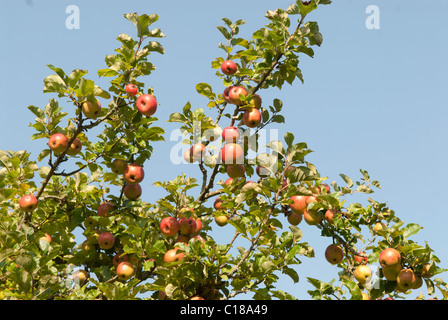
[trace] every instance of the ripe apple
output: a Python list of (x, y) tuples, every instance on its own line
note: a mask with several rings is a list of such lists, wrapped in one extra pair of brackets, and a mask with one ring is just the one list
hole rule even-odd
[(252, 128), (259, 126), (262, 120), (262, 116), (260, 111), (258, 109), (254, 108), (248, 108), (244, 111), (243, 118), (243, 122), (247, 127)]
[(51, 150), (56, 153), (61, 153), (65, 151), (68, 147), (68, 139), (65, 134), (59, 133), (55, 133), (49, 138), (48, 145)]
[(76, 155), (81, 151), (82, 147), (82, 142), (77, 138), (75, 138), (75, 139), (67, 150), (67, 153), (65, 154), (72, 156)]
[(124, 179), (130, 184), (134, 184), (139, 183), (143, 181), (145, 175), (143, 167), (138, 164), (133, 163), (128, 165), (124, 171), (123, 174)]
[(292, 212), (288, 215), (287, 219), (290, 224), (295, 226), (299, 224), (302, 220), (302, 214), (299, 214)]
[(19, 201), (19, 206), (22, 211), (27, 212), (31, 212), (35, 210), (37, 208), (38, 202), (37, 198), (33, 195), (31, 194), (30, 194), (23, 196)]
[(124, 261), (120, 263), (119, 263), (116, 270), (118, 278), (121, 280), (125, 281), (131, 279), (134, 274), (134, 268), (130, 262)]
[(306, 200), (307, 196), (299, 195), (290, 196), (292, 201), (293, 199), (294, 203), (290, 204), (290, 207), (293, 212), (300, 214), (304, 213), (304, 212), (307, 208)]
[(249, 103), (253, 108), (260, 109), (262, 104), (262, 98), (257, 94), (253, 94), (253, 96)]
[(96, 103), (88, 101), (84, 101), (86, 102), (83, 102), (81, 107), (82, 109), (82, 111), (86, 118), (93, 119), (93, 120), (97, 119), (101, 111), (101, 105), (99, 101), (96, 101)]
[(130, 96), (135, 96), (138, 92), (138, 87), (134, 84), (130, 83), (126, 85), (125, 89), (126, 93)]
[(142, 189), (139, 183), (135, 184), (128, 184), (124, 187), (123, 192), (126, 197), (130, 200), (136, 201), (135, 200), (139, 199), (142, 194)]
[[(333, 224), (334, 222), (334, 216), (336, 211), (334, 209), (330, 209), (325, 212), (324, 218), (329, 224)], [(356, 261), (356, 256), (355, 259)]]
[(115, 242), (115, 239), (113, 234), (109, 232), (102, 232), (98, 237), (98, 243), (100, 247), (100, 248), (105, 250), (110, 249), (114, 246)]
[(223, 92), (223, 97), (225, 101), (225, 102), (230, 103), (231, 103), (229, 96), (229, 93), (233, 86), (229, 86), (228, 88), (227, 86)]
[(110, 214), (115, 208), (115, 204), (111, 202), (104, 202), (100, 204), (97, 210), (97, 215), (100, 216), (104, 217), (108, 217)]
[(222, 215), (220, 216), (216, 216), (215, 218), (215, 222), (216, 222), (218, 226), (225, 226), (228, 222), (228, 217), (226, 215)]
[(84, 270), (77, 270), (73, 273), (72, 278), (73, 280), (77, 285), (82, 286), (86, 284), (88, 280), (89, 276), (89, 274)]
[(414, 272), (410, 269), (401, 269), (398, 274), (397, 277), (396, 282), (397, 280), (397, 285), (402, 291), (406, 291), (413, 288), (415, 285), (417, 280), (416, 279)]
[(177, 242), (181, 242), (187, 244), (188, 244), (188, 243), (191, 238), (189, 235), (179, 234), (176, 239), (176, 244)]
[(177, 253), (177, 250), (179, 250), (179, 248), (174, 248), (167, 251), (164, 256), (164, 262), (167, 263), (178, 261), (181, 261), (184, 257), (184, 253)]
[(401, 262), (401, 256), (399, 252), (396, 249), (392, 248), (387, 248), (383, 250), (382, 250), (380, 254), (379, 255), (379, 262), (382, 267), (390, 267), (395, 265), (399, 265)]
[(368, 294), (364, 292), (360, 293), (362, 294), (362, 300), (371, 300)]
[(243, 159), (244, 155), (242, 147), (238, 144), (234, 143), (226, 143), (221, 150), (221, 160), (223, 164), (239, 164), (243, 163)]
[(231, 126), (227, 126), (229, 127), (224, 128), (222, 132), (222, 136), (223, 140), (227, 143), (236, 142), (239, 140), (240, 136), (240, 131), (237, 127)]
[(40, 238), (40, 240), (47, 241), (49, 243), (53, 242), (52, 241), (52, 237), (48, 234), (45, 234), (44, 236)]
[(378, 232), (386, 228), (387, 227), (384, 223), (378, 222), (377, 222), (373, 228), (374, 233), (378, 234)]
[(305, 210), (303, 214), (303, 218), (304, 218), (306, 223), (310, 225), (315, 225), (319, 224), (322, 220), (322, 217), (319, 212)]
[(199, 234), (202, 229), (203, 226), (202, 221), (200, 218), (198, 218), (195, 220), (196, 224), (195, 234)]
[(196, 229), (196, 223), (195, 219), (191, 218), (180, 218), (179, 221), (179, 230), (181, 234), (188, 235), (195, 233)]
[(123, 174), (127, 166), (127, 162), (125, 160), (119, 159), (114, 159), (112, 163), (111, 164), (111, 168), (114, 173), (119, 174)]
[(398, 274), (402, 268), (401, 269), (401, 265), (397, 264), (390, 267), (382, 267), (382, 272), (384, 277), (389, 281), (396, 281)]
[(200, 143), (195, 143), (191, 148), (191, 154), (193, 159), (193, 163), (195, 161), (200, 161), (205, 154), (205, 152), (206, 148), (204, 144)]
[(179, 231), (180, 230), (180, 226), (178, 221), (176, 218), (172, 217), (166, 217), (164, 218), (163, 218), (160, 224), (160, 228), (162, 232), (163, 233), (167, 236), (172, 236), (176, 235)]
[(237, 164), (233, 165), (227, 165), (226, 170), (227, 173), (230, 178), (233, 178), (244, 177), (245, 173), (245, 168), (244, 164)]
[(421, 276), (417, 274), (415, 274), (415, 276), (416, 280), (414, 285), (412, 289), (419, 289), (423, 284), (423, 280)]
[(336, 244), (331, 244), (326, 248), (325, 255), (326, 260), (331, 264), (333, 264), (333, 265), (341, 263), (344, 257), (343, 249), (338, 245)]
[(221, 65), (221, 71), (226, 75), (233, 75), (237, 72), (238, 68), (237, 64), (234, 61), (230, 60), (225, 60)]
[(323, 186), (327, 193), (328, 194), (332, 193), (331, 192), (330, 187), (326, 184), (321, 184), (321, 186)]
[(365, 265), (359, 265), (361, 266), (357, 266), (354, 271), (354, 275), (356, 279), (359, 283), (364, 284), (371, 278), (372, 274), (371, 268)]
[(225, 210), (225, 207), (223, 206), (223, 202), (219, 197), (217, 198), (216, 198), (214, 202), (214, 206), (215, 210)]
[[(357, 263), (361, 264), (365, 264), (367, 263), (368, 259), (367, 257), (364, 257), (356, 255), (354, 257), (354, 261)], [(361, 254), (365, 255), (365, 252), (358, 252)]]
[(157, 108), (157, 103), (156, 99), (153, 95), (149, 94), (143, 94), (138, 98), (136, 102), (136, 106), (139, 112), (144, 115), (147, 116), (151, 116), (156, 112)]
[(198, 296), (194, 296), (189, 299), (190, 300), (206, 300), (202, 297)]
[(112, 258), (113, 264), (116, 268), (121, 262), (129, 262), (129, 256), (126, 254), (122, 255), (118, 253)]
[(228, 96), (232, 104), (239, 105), (243, 105), (245, 102), (241, 100), (240, 95), (240, 94), (245, 97), (246, 97), (248, 93), (246, 89), (244, 87), (240, 86), (233, 86), (229, 91)]

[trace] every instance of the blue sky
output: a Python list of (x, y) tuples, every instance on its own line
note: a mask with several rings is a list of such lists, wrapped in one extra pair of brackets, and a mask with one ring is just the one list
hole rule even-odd
[[(405, 223), (415, 222), (425, 227), (414, 239), (421, 244), (427, 241), (442, 261), (442, 267), (448, 268), (448, 236), (445, 229), (448, 224), (447, 196), (448, 160), (448, 114), (446, 101), (448, 66), (447, 18), (448, 2), (439, 0), (423, 5), (422, 1), (376, 0), (336, 0), (332, 5), (320, 7), (307, 18), (318, 22), (324, 38), (322, 47), (316, 48), (314, 59), (304, 56), (300, 62), (305, 83), (295, 82), (293, 86), (286, 85), (283, 89), (261, 92), (264, 101), (270, 102), (277, 97), (283, 101), (286, 124), (277, 125), (281, 138), (286, 131), (292, 132), (298, 141), (305, 141), (314, 152), (308, 158), (328, 180), (344, 184), (338, 174), (343, 173), (355, 179), (362, 177), (358, 169), (366, 169), (372, 178), (381, 181), (382, 189), (371, 196), (387, 203)], [(215, 76), (210, 62), (223, 54), (217, 44), (224, 41), (216, 26), (222, 24), (221, 18), (226, 17), (232, 20), (243, 19), (247, 22), (241, 29), (241, 35), (248, 36), (267, 22), (263, 14), (278, 7), (286, 9), (294, 0), (269, 1), (265, 0), (225, 1), (194, 0), (190, 1), (86, 1), (0, 0), (0, 29), (2, 33), (0, 56), (0, 150), (29, 150), (36, 157), (45, 145), (44, 140), (30, 141), (33, 130), (27, 126), (35, 117), (26, 109), (28, 105), (44, 106), (52, 96), (42, 93), (44, 78), (52, 72), (45, 65), (52, 64), (69, 72), (75, 68), (88, 69), (90, 79), (97, 80), (96, 70), (105, 67), (104, 58), (119, 45), (116, 36), (122, 32), (135, 36), (134, 26), (122, 17), (125, 12), (158, 13), (160, 18), (156, 25), (168, 36), (161, 41), (167, 53), (163, 56), (155, 54), (150, 57), (157, 69), (145, 82), (155, 89), (160, 105), (157, 115), (168, 135), (177, 125), (166, 122), (170, 114), (180, 110), (188, 100), (195, 107), (205, 107), (207, 101), (194, 90), (197, 83), (208, 81), (218, 93), (222, 84)], [(299, 298), (306, 299), (309, 286), (306, 280), (308, 276), (328, 281), (337, 275), (337, 269), (324, 261), (323, 252), (331, 240), (320, 236), (320, 231), (301, 223), (305, 239), (316, 251), (316, 259), (305, 259), (299, 267), (300, 283), (295, 285), (289, 279), (282, 279), (279, 288), (292, 293)], [(200, 173), (196, 166), (166, 166), (170, 150), (176, 142), (156, 143), (157, 150), (147, 167), (146, 192), (143, 200), (154, 201), (161, 195), (151, 185), (154, 181), (165, 180), (183, 172), (198, 177)], [(367, 5), (376, 5), (380, 10), (380, 30), (370, 30), (365, 27)], [(66, 9), (71, 4), (80, 8), (80, 30), (66, 29)], [(216, 237), (225, 241), (227, 232), (219, 232)], [(354, 197), (353, 201), (365, 201), (367, 197)], [(98, 81), (107, 89), (107, 78)]]

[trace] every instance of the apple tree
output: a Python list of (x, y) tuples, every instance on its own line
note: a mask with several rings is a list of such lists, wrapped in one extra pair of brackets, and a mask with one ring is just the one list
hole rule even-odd
[[(123, 16), (137, 27), (135, 37), (125, 34), (118, 35), (119, 48), (105, 58), (105, 67), (96, 71), (99, 77), (110, 79), (108, 88), (102, 88), (88, 77), (88, 70), (78, 69), (68, 72), (49, 64), (52, 73), (45, 78), (43, 92), (51, 95), (47, 105), (27, 107), (35, 115), (33, 140), (46, 146), (35, 159), (26, 151), (0, 151), (0, 296), (4, 299), (228, 299), (247, 292), (255, 299), (295, 299), (292, 295), (276, 285), (281, 274), (299, 282), (297, 267), (304, 257), (314, 257), (314, 250), (299, 226), (304, 223), (314, 226), (328, 242), (325, 258), (340, 270), (329, 284), (314, 278), (307, 279), (315, 289), (308, 291), (312, 299), (385, 299), (406, 298), (410, 292), (425, 286), (430, 296), (439, 290), (443, 299), (448, 298), (448, 285), (435, 275), (442, 273), (441, 262), (427, 243), (419, 244), (411, 239), (422, 227), (416, 224), (403, 222), (392, 209), (370, 197), (381, 184), (362, 169), (359, 182), (341, 174), (345, 186), (330, 182), (306, 159), (311, 150), (305, 142), (297, 141), (293, 133), (286, 133), (282, 141), (264, 141), (263, 129), (286, 120), (282, 99), (263, 100), (263, 91), (304, 80), (299, 65), (301, 55), (313, 57), (315, 48), (322, 45), (323, 37), (316, 22), (308, 19), (319, 6), (329, 4), (330, 0), (297, 1), (287, 8), (266, 12), (267, 23), (246, 40), (238, 34), (245, 20), (231, 21), (225, 17), (218, 29), (224, 39), (219, 45), (223, 55), (210, 62), (213, 73), (223, 84), (215, 88), (205, 82), (194, 85), (204, 104), (202, 108), (193, 108), (189, 101), (167, 120), (179, 125), (185, 147), (181, 156), (184, 165), (197, 166), (198, 177), (171, 176), (167, 159), (167, 180), (146, 184), (151, 172), (145, 173), (157, 142), (165, 142), (165, 132), (157, 116), (157, 108), (164, 108), (163, 101), (157, 100), (157, 88), (147, 87), (144, 82), (156, 68), (150, 60), (152, 54), (164, 54), (162, 29), (151, 27), (158, 19), (158, 15), (130, 13)], [(224, 231), (233, 235), (228, 243), (218, 243), (215, 239), (216, 231)], [(151, 204), (143, 200), (145, 192), (157, 192), (163, 196)], [(366, 194), (365, 203), (350, 203), (350, 195)], [(379, 266), (379, 276), (373, 282), (371, 265)], [(83, 236), (83, 241), (75, 241), (76, 234)]]

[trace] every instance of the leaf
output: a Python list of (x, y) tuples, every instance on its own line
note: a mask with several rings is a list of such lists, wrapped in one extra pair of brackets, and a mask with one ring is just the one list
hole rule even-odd
[(287, 147), (292, 147), (294, 140), (294, 135), (292, 133), (288, 132), (287, 132), (284, 137), (284, 139), (286, 143), (289, 146)]
[(226, 40), (230, 40), (232, 36), (231, 35), (227, 29), (225, 27), (221, 26), (217, 26), (217, 29), (222, 33)]
[(410, 236), (418, 233), (423, 227), (415, 223), (409, 223), (404, 229), (403, 234), (404, 238), (408, 238)]
[(58, 75), (48, 75), (44, 80), (44, 88), (43, 92), (47, 93), (48, 92), (60, 92), (58, 93), (64, 92), (67, 86), (63, 79)]
[(155, 41), (150, 41), (144, 48), (148, 50), (149, 51), (153, 52), (157, 52), (161, 54), (163, 54), (165, 53), (165, 49), (163, 47), (159, 42)]
[(215, 98), (216, 96), (216, 95), (213, 91), (211, 86), (209, 84), (205, 83), (200, 83), (195, 87), (198, 93), (210, 99), (210, 100)]
[(267, 144), (267, 147), (273, 150), (275, 152), (284, 155), (284, 151), (282, 142), (277, 140), (274, 140)]
[(127, 13), (129, 14), (124, 14), (124, 17), (135, 25), (137, 29), (137, 36), (139, 37), (146, 36), (150, 36), (149, 28), (149, 24), (150, 25), (158, 20), (158, 15), (156, 14), (146, 15), (148, 14), (139, 15), (136, 13)]
[(347, 183), (349, 189), (350, 188), (354, 185), (352, 184), (354, 184), (352, 179), (347, 176), (343, 174), (340, 174), (341, 178)]

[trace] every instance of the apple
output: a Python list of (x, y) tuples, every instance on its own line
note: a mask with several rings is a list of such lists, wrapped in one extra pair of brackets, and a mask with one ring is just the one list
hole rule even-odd
[(100, 204), (97, 210), (97, 215), (103, 217), (108, 217), (110, 214), (115, 208), (115, 204), (111, 202), (104, 202)]
[(253, 96), (250, 101), (249, 103), (253, 108), (260, 109), (262, 104), (262, 100), (259, 94), (253, 94)]
[(230, 88), (228, 95), (229, 99), (232, 104), (239, 105), (243, 105), (245, 102), (240, 99), (240, 95), (246, 97), (248, 93), (246, 89), (244, 87), (240, 86), (234, 86)]
[(373, 228), (374, 233), (378, 234), (378, 232), (383, 230), (387, 227), (384, 223), (378, 222), (377, 222)]
[(116, 267), (122, 262), (129, 262), (129, 256), (126, 254), (122, 255), (118, 253), (112, 258), (113, 265)]
[(82, 286), (86, 284), (88, 280), (89, 276), (89, 274), (84, 270), (77, 270), (73, 273), (72, 278), (73, 280), (77, 285)]
[(303, 218), (304, 218), (306, 223), (310, 225), (315, 225), (319, 224), (322, 220), (322, 216), (318, 212), (305, 210), (303, 214)]
[(398, 274), (402, 268), (401, 269), (401, 265), (397, 264), (390, 267), (383, 267), (382, 270), (383, 276), (389, 281), (396, 281)]
[(140, 96), (139, 97), (136, 102), (136, 106), (139, 112), (144, 115), (147, 116), (151, 116), (156, 112), (157, 108), (157, 103), (156, 99), (153, 95), (149, 94), (144, 94)]
[(214, 202), (214, 206), (215, 210), (223, 210), (227, 209), (223, 206), (223, 202), (219, 197), (217, 198), (216, 198)]
[(331, 192), (330, 187), (326, 184), (321, 184), (321, 186), (323, 186), (327, 193), (328, 194), (332, 193)]
[(20, 198), (19, 202), (19, 206), (22, 211), (27, 212), (31, 212), (35, 210), (37, 208), (38, 202), (37, 198), (33, 195), (31, 193)]
[(239, 164), (243, 163), (244, 154), (243, 151), (242, 147), (238, 144), (234, 143), (226, 143), (221, 150), (221, 160), (223, 164)]
[(114, 246), (115, 242), (115, 239), (113, 234), (109, 232), (102, 232), (98, 237), (98, 243), (100, 247), (100, 248), (105, 250), (110, 249)]
[(123, 191), (124, 195), (130, 200), (136, 201), (135, 200), (139, 199), (142, 194), (142, 189), (140, 185), (141, 184), (128, 184), (124, 187)]
[(290, 199), (294, 201), (294, 203), (290, 204), (290, 209), (294, 212), (300, 214), (304, 213), (304, 212), (307, 208), (306, 200), (307, 196), (299, 195), (295, 195), (290, 197)]
[(82, 112), (85, 116), (86, 117), (93, 120), (97, 119), (101, 111), (101, 105), (99, 101), (96, 101), (96, 103), (88, 101), (84, 101), (86, 102), (83, 102), (81, 108), (82, 108)]
[(61, 153), (65, 151), (68, 147), (68, 139), (66, 135), (61, 133), (55, 133), (49, 138), (48, 145), (51, 150), (56, 153)]
[(254, 128), (260, 125), (262, 118), (261, 112), (258, 109), (250, 107), (252, 108), (248, 108), (244, 111), (243, 118), (243, 122), (246, 126), (250, 128)]
[(379, 262), (382, 267), (390, 267), (395, 265), (399, 265), (401, 262), (401, 256), (399, 252), (396, 249), (392, 248), (387, 248), (383, 250), (382, 250), (380, 254), (379, 255)]
[(202, 297), (198, 296), (194, 296), (189, 299), (190, 300), (206, 300)]
[(164, 261), (165, 263), (169, 263), (177, 261), (181, 261), (184, 257), (184, 253), (177, 253), (177, 250), (179, 250), (179, 248), (174, 248), (167, 251), (164, 256)]
[(237, 72), (238, 68), (237, 64), (234, 61), (230, 60), (225, 60), (221, 65), (221, 71), (226, 75), (233, 75)]
[(84, 225), (87, 229), (92, 228), (94, 228), (97, 224), (98, 222), (93, 217), (89, 216), (88, 218), (87, 216), (84, 222)]
[[(324, 218), (329, 224), (333, 224), (334, 222), (334, 216), (336, 211), (334, 209), (330, 209), (325, 212)], [(355, 258), (356, 260), (356, 257)]]
[(191, 218), (180, 218), (179, 221), (179, 230), (181, 234), (188, 235), (195, 233), (196, 229), (196, 223), (195, 219)]
[(126, 93), (130, 96), (135, 96), (138, 92), (138, 87), (134, 84), (130, 83), (126, 85), (125, 89)]
[(326, 248), (325, 255), (326, 260), (331, 264), (333, 264), (333, 265), (341, 263), (344, 257), (343, 249), (339, 245), (335, 244), (331, 244)]
[(116, 270), (117, 275), (119, 279), (125, 281), (131, 279), (134, 274), (134, 268), (130, 262), (125, 261), (120, 263), (119, 263)]
[(195, 234), (199, 234), (202, 229), (203, 225), (202, 220), (199, 218), (198, 218), (195, 220), (196, 224)]
[(229, 96), (229, 93), (232, 88), (233, 88), (233, 86), (229, 86), (228, 88), (227, 86), (223, 92), (223, 97), (225, 101), (225, 102), (230, 103), (231, 103)]
[(228, 222), (228, 217), (226, 215), (222, 215), (220, 216), (216, 216), (215, 218), (215, 222), (216, 222), (218, 226), (225, 226)]
[(114, 173), (119, 174), (123, 174), (127, 166), (127, 162), (125, 160), (119, 159), (114, 159), (111, 164), (111, 168)]
[(362, 297), (362, 300), (371, 300), (368, 294), (364, 292), (361, 293)]
[(287, 217), (287, 219), (290, 224), (295, 226), (299, 224), (302, 220), (302, 214), (296, 214), (298, 213), (291, 212)]
[(187, 244), (188, 244), (188, 243), (191, 238), (189, 235), (187, 235), (179, 234), (177, 238), (176, 239), (176, 244), (177, 242), (181, 242)]
[(227, 173), (230, 178), (233, 178), (244, 177), (245, 173), (245, 166), (242, 164), (237, 164), (233, 165), (227, 165), (226, 170)]
[(140, 260), (138, 256), (135, 254), (130, 254), (129, 257), (129, 261), (133, 266), (137, 266)]
[(416, 280), (412, 289), (419, 289), (423, 284), (423, 280), (421, 276), (417, 274), (415, 274), (415, 276)]
[(420, 273), (421, 277), (426, 278), (431, 278), (434, 274), (435, 273), (430, 270), (431, 268), (431, 264), (429, 263), (427, 263), (423, 265), (420, 271)]
[(165, 234), (167, 236), (172, 236), (176, 235), (179, 231), (180, 227), (179, 223), (177, 219), (173, 217), (167, 217), (163, 218), (160, 224), (160, 228), (163, 234)]
[[(357, 255), (354, 256), (354, 261), (357, 263), (362, 264), (366, 264), (368, 260), (368, 258), (366, 257), (361, 256)], [(358, 252), (361, 254), (365, 255), (365, 252)]]
[(143, 181), (145, 175), (143, 167), (138, 164), (134, 163), (127, 165), (126, 169), (124, 170), (123, 175), (124, 179), (130, 184), (134, 184), (139, 183)]
[(76, 155), (81, 151), (82, 147), (82, 143), (78, 138), (74, 138), (76, 139), (71, 143), (69, 148), (67, 150), (66, 154), (72, 156)]
[(396, 279), (397, 283), (397, 287), (403, 291), (406, 291), (413, 288), (415, 285), (417, 280), (416, 279), (414, 272), (410, 269), (401, 269), (398, 274)]
[(200, 143), (195, 143), (191, 148), (191, 154), (193, 161), (193, 162), (198, 161), (200, 161), (205, 154), (205, 152), (206, 148), (204, 144)]
[(257, 165), (256, 169), (256, 173), (260, 178), (264, 178), (269, 176), (270, 175), (270, 171), (266, 167)]
[(40, 240), (47, 241), (49, 243), (53, 242), (52, 241), (52, 237), (48, 234), (45, 234), (44, 236), (40, 238)]
[(371, 268), (365, 265), (359, 265), (361, 266), (357, 266), (354, 271), (354, 275), (356, 279), (359, 283), (364, 284), (371, 278), (372, 274)]
[(315, 202), (317, 202), (317, 198), (313, 196), (307, 196), (305, 201), (307, 206), (312, 203)]
[(229, 127), (224, 128), (222, 132), (222, 136), (223, 140), (227, 143), (236, 142), (239, 140), (240, 136), (240, 131), (237, 127), (231, 126), (227, 126)]

